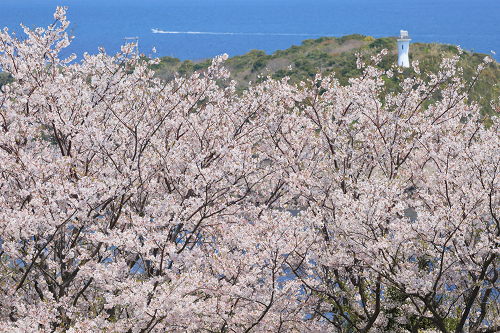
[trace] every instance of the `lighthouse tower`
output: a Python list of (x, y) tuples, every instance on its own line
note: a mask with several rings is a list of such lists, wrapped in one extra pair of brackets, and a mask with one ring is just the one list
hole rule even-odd
[(410, 67), (408, 54), (409, 48), (409, 43), (411, 40), (409, 34), (408, 36), (408, 31), (401, 30), (399, 36), (397, 36), (398, 52), (398, 66), (405, 67)]

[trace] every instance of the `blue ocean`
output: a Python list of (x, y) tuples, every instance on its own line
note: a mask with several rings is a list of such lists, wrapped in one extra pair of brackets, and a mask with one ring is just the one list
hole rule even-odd
[(119, 51), (125, 37), (138, 37), (139, 51), (149, 56), (154, 45), (157, 51), (156, 56), (173, 56), (182, 59), (198, 60), (226, 53), (230, 56), (243, 54), (253, 49), (264, 50), (268, 55), (277, 50), (300, 44), (302, 40), (327, 36), (339, 37), (355, 33), (377, 37), (396, 36), (401, 29), (409, 31), (413, 42), (435, 42), (459, 45), (465, 49), (488, 54), (493, 50), (500, 54), (500, 0), (341, 0), (140, 0), (0, 0), (0, 27), (7, 27), (22, 37), (21, 22), (29, 26), (47, 26), (53, 23), (53, 14), (57, 5), (68, 7), (67, 16), (76, 37), (65, 53), (75, 53), (80, 60), (84, 52), (92, 54), (97, 53), (100, 46), (104, 47), (107, 53), (113, 54)]

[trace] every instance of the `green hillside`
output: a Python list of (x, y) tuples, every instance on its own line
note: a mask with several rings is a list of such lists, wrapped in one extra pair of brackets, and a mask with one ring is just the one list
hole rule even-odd
[[(260, 50), (253, 50), (243, 55), (239, 55), (229, 58), (226, 62), (226, 67), (230, 70), (232, 78), (237, 82), (238, 91), (244, 90), (250, 82), (257, 82), (265, 78), (268, 74), (277, 79), (288, 76), (292, 84), (314, 77), (320, 70), (324, 76), (335, 72), (335, 77), (344, 85), (348, 84), (349, 78), (360, 76), (360, 72), (356, 67), (356, 52), (361, 52), (368, 62), (370, 56), (378, 53), (384, 48), (390, 50), (379, 66), (387, 70), (397, 61), (397, 43), (395, 37), (386, 37), (375, 39), (369, 36), (354, 34), (339, 38), (333, 37), (322, 37), (316, 40), (312, 39), (304, 40), (300, 46), (294, 45), (285, 50), (277, 50), (271, 56)], [(419, 60), (421, 72), (430, 71), (437, 72), (443, 54), (450, 55), (459, 53), (457, 47), (452, 45), (432, 43), (410, 43), (409, 61)], [(471, 99), (480, 103), (485, 113), (494, 114), (489, 102), (498, 97), (497, 83), (500, 82), (500, 66), (495, 60), (487, 66), (470, 94)], [(211, 59), (196, 63), (189, 60), (182, 62), (177, 58), (163, 57), (160, 64), (152, 66), (158, 77), (169, 80), (176, 75), (186, 75), (196, 71), (202, 71), (211, 64)], [(477, 67), (486, 55), (472, 52), (464, 52), (459, 63), (463, 70), (465, 79), (471, 80)], [(386, 80), (387, 92), (393, 92), (399, 89), (396, 77)], [(414, 74), (411, 69), (405, 69), (402, 75), (407, 76)]]
[[(384, 47), (390, 51), (379, 65), (383, 69), (388, 70), (397, 60), (397, 43), (395, 37), (386, 37), (375, 39), (373, 37), (355, 34), (339, 37), (326, 37), (304, 40), (300, 46), (294, 45), (285, 50), (277, 50), (271, 56), (260, 50), (253, 50), (243, 55), (238, 55), (230, 58), (226, 61), (226, 65), (237, 84), (238, 91), (242, 91), (248, 86), (249, 82), (257, 82), (264, 79), (269, 75), (276, 79), (288, 76), (291, 84), (313, 78), (320, 70), (324, 76), (335, 72), (335, 77), (344, 85), (348, 84), (349, 78), (360, 76), (360, 72), (356, 67), (356, 52), (361, 52), (368, 62), (370, 56), (379, 53)], [(495, 60), (486, 67), (470, 94), (471, 99), (480, 103), (485, 114), (494, 114), (493, 109), (490, 105), (490, 101), (498, 98), (497, 84), (500, 80), (500, 66)], [(452, 55), (458, 52), (457, 46), (433, 43), (410, 43), (409, 61), (418, 60), (422, 72), (429, 71), (437, 72), (443, 54)], [(156, 76), (169, 81), (177, 75), (188, 75), (196, 71), (202, 71), (210, 65), (212, 60), (208, 59), (198, 62), (187, 60), (183, 62), (179, 58), (169, 57), (162, 57), (160, 64), (151, 66)], [(471, 80), (477, 67), (486, 55), (472, 52), (464, 52), (459, 64), (463, 69), (465, 80)], [(397, 77), (386, 79), (387, 92), (394, 92), (399, 89)], [(7, 73), (0, 73), (0, 86), (13, 80)], [(402, 75), (407, 76), (415, 74), (411, 69), (405, 69)]]

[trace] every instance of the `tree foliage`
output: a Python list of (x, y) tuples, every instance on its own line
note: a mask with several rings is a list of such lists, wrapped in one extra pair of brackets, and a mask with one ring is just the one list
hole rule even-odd
[[(442, 59), (439, 72), (421, 74), (417, 63), (412, 64), (415, 76), (405, 78), (397, 66), (385, 71), (377, 67), (386, 51), (374, 56), (368, 66), (359, 55), (356, 62), (361, 75), (342, 86), (333, 74), (296, 85), (270, 78), (249, 88), (242, 95), (236, 94), (235, 83), (215, 84), (230, 77), (222, 63), (227, 56), (215, 58), (207, 72), (165, 82), (155, 77), (150, 63), (135, 57), (130, 46), (112, 58), (104, 53), (88, 55), (78, 64), (58, 57), (58, 52), (70, 43), (64, 8), (57, 8), (54, 24), (46, 29), (25, 29), (27, 40), (12, 38), (5, 29), (0, 35), (0, 68), (14, 79), (0, 90), (0, 326), (4, 331), (83, 332), (370, 332), (434, 330), (444, 332), (495, 332), (500, 330), (498, 301), (500, 152), (499, 121), (493, 117), (487, 130), (480, 118), (480, 106), (467, 100), (472, 83), (466, 82), (457, 66), (461, 55)], [(387, 92), (384, 77), (399, 79), (400, 92)], [(492, 60), (485, 58), (476, 75)]]
[[(327, 76), (333, 73), (342, 85), (348, 85), (351, 78), (360, 77), (362, 73), (356, 68), (356, 52), (362, 53), (364, 61), (369, 61), (370, 57), (377, 54), (383, 49), (387, 49), (388, 53), (377, 66), (381, 69), (388, 71), (397, 60), (398, 51), (395, 37), (384, 37), (377, 39), (367, 36), (352, 34), (341, 38), (331, 37), (304, 40), (301, 46), (293, 46), (285, 50), (277, 50), (271, 55), (266, 55), (264, 51), (253, 50), (243, 55), (238, 55), (227, 59), (225, 66), (231, 73), (230, 78), (236, 81), (237, 93), (247, 89), (250, 81), (255, 82), (265, 80), (270, 73), (272, 78), (279, 80), (287, 76), (290, 84), (297, 84), (314, 78), (318, 71)], [(485, 115), (495, 115), (495, 109), (489, 104), (498, 92), (496, 85), (500, 80), (500, 68), (497, 62), (493, 61), (487, 65), (469, 93), (469, 99), (481, 104), (481, 112)], [(413, 42), (410, 47), (410, 61), (418, 61), (422, 72), (438, 72), (442, 57), (448, 57), (458, 53), (457, 46), (445, 44)], [(180, 59), (168, 57), (161, 57), (159, 66), (154, 64), (155, 76), (166, 79), (173, 79), (175, 71), (181, 75), (189, 75), (196, 71), (201, 72), (211, 65), (211, 59), (196, 63), (191, 70), (182, 69)], [(457, 66), (463, 68), (463, 78), (469, 81), (474, 79), (476, 69), (486, 55), (467, 51), (462, 54)], [(383, 76), (388, 92), (400, 92), (399, 78), (390, 78)], [(402, 72), (406, 78), (416, 74), (411, 68)]]

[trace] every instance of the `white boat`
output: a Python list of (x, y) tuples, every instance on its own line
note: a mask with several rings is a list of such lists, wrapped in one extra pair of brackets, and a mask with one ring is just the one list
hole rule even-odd
[(151, 29), (153, 33), (159, 33), (162, 31), (157, 28), (154, 29)]

